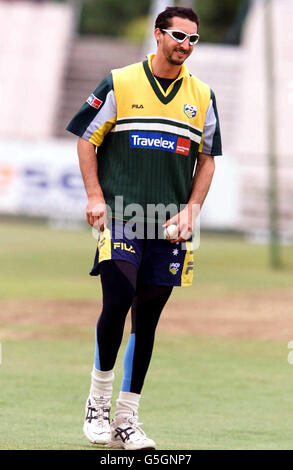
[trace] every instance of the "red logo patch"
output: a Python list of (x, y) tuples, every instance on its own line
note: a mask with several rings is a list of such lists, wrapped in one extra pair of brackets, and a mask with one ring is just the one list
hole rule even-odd
[(178, 153), (183, 155), (187, 155), (189, 154), (190, 146), (191, 141), (188, 139), (186, 139), (178, 137), (176, 149), (176, 153)]
[(103, 102), (97, 98), (94, 94), (91, 94), (87, 100), (87, 102), (88, 104), (96, 109), (99, 109)]

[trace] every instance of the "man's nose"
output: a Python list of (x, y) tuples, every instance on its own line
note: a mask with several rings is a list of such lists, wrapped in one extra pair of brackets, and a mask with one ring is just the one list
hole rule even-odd
[(187, 38), (181, 43), (181, 47), (185, 50), (188, 50), (190, 46), (189, 39), (189, 37), (185, 37)]

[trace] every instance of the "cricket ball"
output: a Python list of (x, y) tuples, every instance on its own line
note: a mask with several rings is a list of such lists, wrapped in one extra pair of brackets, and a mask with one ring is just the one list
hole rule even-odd
[(177, 229), (177, 225), (173, 224), (170, 225), (164, 229), (164, 238), (168, 240), (174, 238), (176, 237), (172, 237), (173, 232)]

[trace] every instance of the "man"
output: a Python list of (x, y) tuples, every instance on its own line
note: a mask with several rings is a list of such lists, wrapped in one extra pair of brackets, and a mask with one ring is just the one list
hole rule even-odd
[[(198, 40), (199, 18), (191, 8), (169, 7), (157, 16), (154, 33), (157, 41), (157, 53), (149, 55), (146, 61), (112, 71), (102, 82), (68, 125), (68, 130), (79, 136), (78, 151), (80, 166), (88, 199), (86, 212), (88, 223), (98, 228), (101, 234), (91, 275), (100, 274), (103, 294), (103, 308), (96, 327), (95, 359), (92, 371), (90, 392), (87, 401), (83, 432), (91, 443), (127, 449), (155, 449), (155, 442), (146, 435), (137, 419), (140, 396), (152, 353), (155, 331), (160, 315), (172, 291), (173, 286), (190, 285), (192, 281), (193, 257), (190, 241), (194, 220), (194, 207), (201, 207), (209, 190), (215, 168), (214, 155), (221, 155), (221, 140), (215, 98), (209, 87), (189, 73), (184, 63), (192, 52)], [(125, 353), (121, 391), (117, 400), (114, 419), (109, 423), (115, 360), (121, 343), (126, 315), (131, 307), (132, 329)], [(149, 215), (148, 208), (153, 204), (175, 205), (176, 211), (164, 220), (158, 216)], [(144, 214), (137, 221), (135, 239), (127, 225), (131, 215), (125, 209), (134, 203), (142, 209)], [(170, 240), (162, 240), (161, 229), (176, 224)], [(115, 197), (123, 196), (123, 204), (117, 206)], [(148, 227), (155, 228), (155, 239), (149, 235)]]

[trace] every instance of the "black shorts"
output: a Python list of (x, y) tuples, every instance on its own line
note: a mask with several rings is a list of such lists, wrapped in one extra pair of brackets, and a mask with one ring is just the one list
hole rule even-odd
[[(90, 274), (94, 276), (98, 275), (100, 263), (107, 260), (120, 260), (127, 261), (135, 265), (138, 270), (138, 277), (140, 281), (147, 284), (171, 286), (192, 286), (194, 265), (193, 258), (193, 245), (191, 240), (184, 242), (179, 242), (174, 244), (167, 240), (156, 238), (148, 238), (134, 237), (131, 233), (125, 229), (126, 222), (115, 218), (115, 222), (110, 228), (106, 228), (100, 235), (97, 248), (94, 264)], [(142, 230), (146, 229), (142, 223)]]

